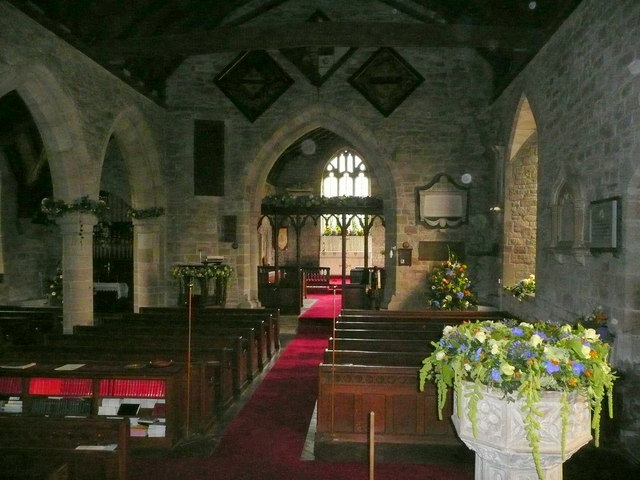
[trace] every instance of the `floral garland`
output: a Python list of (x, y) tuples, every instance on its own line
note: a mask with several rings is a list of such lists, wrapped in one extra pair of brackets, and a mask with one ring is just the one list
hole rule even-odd
[(233, 268), (228, 265), (203, 265), (202, 266), (196, 265), (177, 265), (173, 267), (171, 272), (173, 277), (182, 279), (186, 277), (199, 278), (221, 278), (228, 281), (233, 272)]
[(67, 203), (62, 200), (55, 200), (46, 196), (41, 202), (41, 210), (48, 218), (58, 218), (70, 212), (74, 212), (91, 213), (100, 218), (103, 216), (108, 208), (106, 202), (101, 198), (98, 200), (91, 200), (88, 196), (84, 196), (71, 203)]
[[(444, 327), (442, 338), (437, 342), (432, 342), (433, 351), (423, 362), (420, 372), (420, 389), (423, 390), (427, 380), (436, 381), (439, 416), (441, 420), (448, 388), (454, 388), (460, 400), (462, 395), (462, 381), (468, 381), (475, 385), (470, 395), (468, 415), (476, 435), (478, 400), (482, 398), (481, 387), (490, 387), (500, 390), (507, 398), (524, 400), (525, 428), (537, 470), (541, 474), (539, 444), (539, 428), (537, 404), (540, 400), (542, 391), (576, 392), (587, 398), (591, 406), (595, 445), (599, 446), (600, 420), (603, 399), (607, 397), (610, 418), (613, 410), (612, 398), (613, 384), (616, 377), (608, 362), (610, 346), (602, 340), (594, 329), (586, 328), (580, 324), (560, 326), (542, 322), (532, 324), (509, 319), (503, 322), (489, 321), (466, 322), (460, 325)], [(562, 395), (563, 437), (566, 432), (569, 407), (566, 395)], [(458, 416), (462, 416), (460, 401), (455, 409)]]
[(295, 196), (288, 194), (274, 195), (265, 197), (262, 201), (262, 206), (279, 207), (358, 207), (368, 207), (379, 206), (381, 202), (380, 198), (368, 196), (367, 197), (349, 196), (329, 197), (312, 195), (302, 196)]
[(449, 259), (441, 266), (435, 267), (429, 276), (428, 305), (436, 309), (443, 310), (465, 310), (476, 304), (475, 296), (471, 289), (471, 282), (467, 275), (468, 266), (457, 260), (455, 254), (449, 253)]
[(133, 219), (142, 219), (159, 217), (165, 214), (164, 208), (160, 207), (152, 207), (145, 209), (136, 209), (130, 208), (127, 213), (128, 216)]

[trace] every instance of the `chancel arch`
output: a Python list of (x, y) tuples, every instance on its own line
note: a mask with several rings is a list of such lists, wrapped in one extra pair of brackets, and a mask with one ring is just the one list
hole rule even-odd
[(505, 286), (512, 285), (521, 280), (536, 272), (536, 252), (538, 192), (538, 143), (536, 122), (529, 102), (524, 95), (520, 100), (515, 116), (507, 156), (504, 185), (504, 225), (502, 279)]
[[(374, 172), (377, 186), (371, 194), (382, 199), (384, 206), (385, 230), (385, 242), (392, 245), (395, 241), (396, 231), (396, 188), (393, 182), (393, 178), (388, 166), (391, 162), (388, 154), (379, 144), (374, 133), (348, 114), (328, 105), (316, 105), (289, 119), (284, 125), (280, 125), (258, 150), (255, 159), (243, 176), (247, 183), (242, 190), (248, 193), (254, 225), (260, 216), (260, 208), (263, 197), (274, 193), (268, 182), (269, 174), (282, 154), (292, 145), (314, 130), (321, 129), (333, 132), (343, 140), (341, 146), (348, 145), (365, 158), (370, 168)], [(251, 254), (246, 265), (246, 278), (251, 280), (251, 298), (256, 298), (257, 282), (255, 271), (261, 261), (259, 237), (255, 228), (250, 237)], [(386, 281), (386, 291), (387, 299), (391, 296), (395, 283), (395, 267), (389, 259), (385, 258), (387, 274)], [(309, 176), (318, 180), (316, 188), (319, 195), (319, 183), (328, 155)]]

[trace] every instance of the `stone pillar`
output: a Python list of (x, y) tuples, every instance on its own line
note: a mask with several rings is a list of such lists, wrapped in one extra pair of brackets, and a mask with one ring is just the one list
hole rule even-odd
[(138, 312), (140, 307), (149, 306), (164, 306), (164, 298), (163, 280), (165, 273), (162, 251), (163, 241), (163, 224), (158, 217), (140, 219), (133, 219), (133, 244), (134, 254), (133, 277), (134, 311)]
[(61, 229), (63, 256), (62, 266), (63, 274), (63, 297), (64, 301), (63, 316), (63, 331), (68, 334), (72, 333), (74, 325), (93, 325), (93, 228), (97, 221), (96, 216), (90, 213), (70, 212), (57, 219)]

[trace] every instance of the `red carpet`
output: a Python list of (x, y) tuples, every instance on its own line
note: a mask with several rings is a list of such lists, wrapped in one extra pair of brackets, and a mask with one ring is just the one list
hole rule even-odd
[(342, 305), (342, 294), (308, 294), (307, 298), (315, 300), (312, 306), (299, 317), (300, 318), (328, 319), (332, 319), (340, 313)]
[[(317, 368), (327, 343), (327, 337), (323, 335), (305, 335), (296, 337), (287, 347), (248, 402), (228, 427), (216, 451), (209, 458), (133, 459), (130, 478), (135, 479), (173, 480), (177, 479), (266, 480), (350, 480), (368, 478), (368, 464), (325, 462), (299, 460), (317, 396)], [(469, 480), (473, 478), (472, 466), (399, 464), (376, 464), (375, 479), (380, 480)]]

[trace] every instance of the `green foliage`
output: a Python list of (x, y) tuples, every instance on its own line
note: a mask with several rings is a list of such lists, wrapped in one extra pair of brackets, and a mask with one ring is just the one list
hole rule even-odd
[[(438, 394), (439, 419), (441, 418), (448, 388), (454, 388), (460, 402), (463, 381), (473, 382), (474, 387), (470, 394), (467, 413), (476, 434), (477, 401), (482, 398), (480, 386), (498, 389), (508, 398), (523, 400), (525, 429), (539, 476), (542, 471), (540, 464), (539, 447), (541, 414), (537, 406), (543, 391), (562, 391), (563, 450), (569, 412), (567, 392), (575, 392), (588, 400), (591, 406), (595, 445), (599, 445), (599, 422), (603, 400), (607, 397), (609, 413), (612, 417), (612, 391), (616, 376), (608, 361), (611, 346), (601, 339), (595, 329), (585, 327), (579, 323), (575, 325), (555, 325), (543, 322), (529, 323), (507, 319), (501, 322), (491, 321), (466, 322), (456, 326), (446, 326), (439, 342), (432, 342), (433, 351), (423, 362), (419, 375), (421, 391), (430, 379), (435, 382)], [(463, 415), (460, 403), (456, 407), (457, 416)]]

